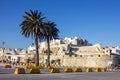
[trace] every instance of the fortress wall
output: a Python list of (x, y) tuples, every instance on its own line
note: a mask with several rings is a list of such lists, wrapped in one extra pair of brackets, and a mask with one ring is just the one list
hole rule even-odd
[(88, 55), (90, 56), (86, 55), (88, 56), (83, 55), (85, 56), (76, 56), (78, 57), (73, 56), (69, 57), (71, 56), (65, 56), (63, 59), (62, 65), (63, 64), (65, 66), (80, 66), (93, 67), (98, 66), (99, 67), (108, 66), (108, 62), (114, 60), (108, 55), (104, 55), (98, 56), (100, 55), (96, 56), (92, 56)]
[[(119, 57), (116, 55), (81, 55), (77, 56), (73, 55), (71, 56), (67, 55), (61, 56), (55, 55), (51, 55), (50, 58), (51, 61), (54, 60), (60, 59), (60, 64), (63, 66), (72, 66), (70, 67), (79, 66), (92, 67), (96, 67), (97, 66), (98, 67), (109, 66), (108, 63), (110, 64), (110, 62), (113, 62), (114, 64), (118, 64), (118, 58), (120, 62), (120, 55)], [(41, 57), (40, 62), (45, 64), (46, 63), (47, 55), (44, 55), (43, 59), (42, 57), (41, 59), (42, 56), (41, 55), (40, 59)]]
[[(60, 64), (64, 66), (71, 66), (71, 67), (75, 66), (79, 66), (92, 67), (97, 67), (95, 66), (99, 67), (108, 66), (109, 61), (110, 62), (115, 62), (113, 63), (118, 64), (118, 58), (115, 58), (118, 56), (114, 55), (115, 56), (111, 55), (108, 55), (104, 54), (103, 56), (103, 53), (99, 53), (98, 55), (97, 53), (94, 55), (71, 55), (73, 56), (66, 55), (62, 56), (56, 55), (51, 55), (50, 58), (51, 61), (54, 60), (60, 59)], [(44, 61), (43, 62), (45, 63), (47, 58), (47, 54), (46, 57), (44, 54)]]
[[(91, 55), (93, 56), (89, 55), (82, 55), (78, 56), (72, 55), (73, 56), (65, 55), (62, 57), (56, 56), (58, 55), (54, 56), (56, 55), (51, 55), (50, 59), (52, 60), (59, 59), (60, 59), (60, 61), (61, 65), (66, 66), (73, 66), (71, 67), (76, 66), (80, 66), (93, 67), (98, 66), (99, 67), (108, 66), (108, 62), (113, 60), (112, 56), (111, 58), (110, 55)], [(45, 64), (45, 59), (47, 59), (47, 56), (44, 56), (44, 62)]]

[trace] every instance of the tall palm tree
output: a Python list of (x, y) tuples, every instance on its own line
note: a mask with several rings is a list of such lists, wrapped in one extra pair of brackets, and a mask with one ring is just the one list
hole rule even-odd
[(52, 39), (56, 39), (60, 36), (58, 36), (59, 31), (56, 27), (56, 24), (53, 22), (47, 21), (49, 22), (45, 22), (44, 25), (45, 30), (44, 28), (45, 32), (44, 37), (45, 37), (47, 41), (47, 45), (48, 49), (47, 48), (48, 52), (47, 50), (48, 54), (47, 61), (47, 66), (50, 66), (50, 40)]
[(38, 48), (38, 42), (43, 35), (41, 34), (44, 32), (43, 28), (44, 30), (42, 23), (43, 25), (45, 17), (43, 17), (41, 12), (38, 12), (38, 10), (32, 11), (31, 9), (30, 12), (25, 12), (25, 16), (23, 16), (24, 18), (24, 22), (23, 20), (21, 24), (20, 24), (22, 35), (24, 35), (26, 37), (30, 37), (30, 35), (33, 39), (34, 37), (34, 41), (36, 48), (36, 55), (35, 60), (36, 58), (35, 62), (37, 67), (39, 64), (39, 54), (38, 50), (39, 46)]

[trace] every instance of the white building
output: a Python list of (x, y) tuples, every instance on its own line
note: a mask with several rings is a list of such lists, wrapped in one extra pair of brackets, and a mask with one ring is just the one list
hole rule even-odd
[(3, 51), (0, 53), (1, 54), (3, 55), (0, 55), (2, 58), (0, 60), (2, 61), (9, 62), (13, 62), (11, 63), (16, 62), (20, 62), (20, 59), (24, 57), (25, 57), (26, 53), (26, 50), (20, 49), (16, 49), (18, 48), (14, 49), (13, 49), (8, 48), (4, 49), (4, 54)]
[(35, 52), (35, 49), (36, 51), (35, 45), (30, 45), (27, 50), (28, 53)]
[(112, 47), (114, 46), (110, 47), (111, 53), (114, 54), (119, 54), (120, 56), (120, 46), (118, 46)]

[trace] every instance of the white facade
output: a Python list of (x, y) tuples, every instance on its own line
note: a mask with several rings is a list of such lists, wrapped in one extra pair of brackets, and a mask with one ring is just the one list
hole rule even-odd
[(3, 58), (0, 58), (0, 60), (3, 60), (7, 62), (19, 62), (21, 58), (25, 57), (26, 53), (26, 50), (20, 49), (16, 49), (18, 48), (14, 49), (6, 48), (4, 50), (4, 54), (2, 48), (0, 51), (1, 51), (0, 55), (1, 54), (0, 56)]
[(116, 47), (110, 47), (111, 51), (111, 53), (116, 54), (120, 54), (120, 47), (118, 46), (114, 46)]
[(25, 53), (24, 55), (6, 55), (7, 59), (7, 61), (12, 63), (16, 62), (20, 62), (20, 59), (25, 57)]
[(36, 49), (34, 45), (30, 45), (32, 46), (29, 46), (27, 50), (29, 52), (27, 53), (35, 52)]

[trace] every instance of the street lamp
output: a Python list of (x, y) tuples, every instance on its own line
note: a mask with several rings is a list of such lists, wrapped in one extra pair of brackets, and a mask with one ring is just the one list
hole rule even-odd
[(3, 63), (4, 61), (4, 46), (5, 42), (4, 41), (2, 42), (3, 48)]

